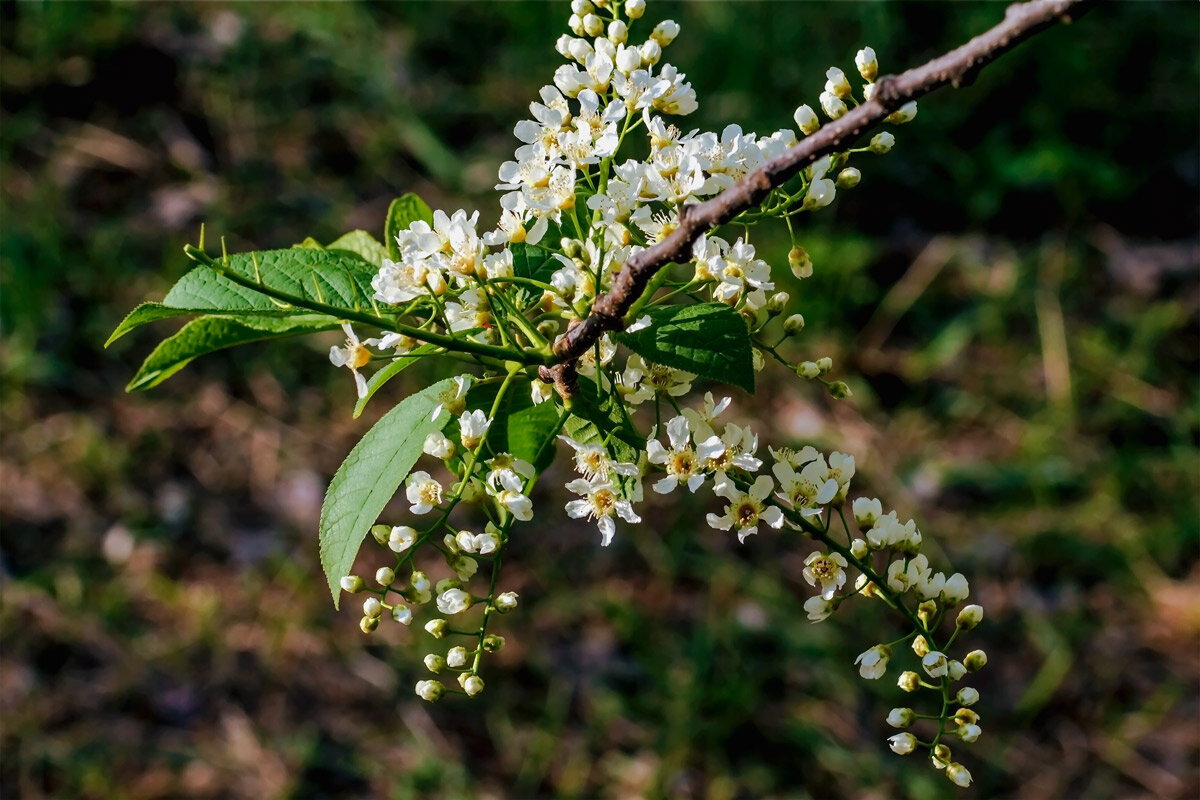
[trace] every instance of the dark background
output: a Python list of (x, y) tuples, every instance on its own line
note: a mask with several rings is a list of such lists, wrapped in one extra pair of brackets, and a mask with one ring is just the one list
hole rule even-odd
[[(890, 629), (864, 606), (812, 627), (804, 618), (803, 550), (787, 537), (761, 535), (741, 547), (703, 525), (704, 502), (646, 504), (647, 526), (623, 529), (610, 549), (555, 510), (561, 474), (545, 480), (538, 523), (522, 529), (502, 580), (522, 595), (522, 608), (502, 620), (509, 647), (489, 664), (483, 697), (428, 706), (411, 695), (429, 639), (419, 630), (360, 635), (354, 610), (332, 611), (319, 570), (315, 526), (326, 481), (371, 420), (351, 420), (352, 385), (326, 362), (327, 339), (240, 349), (207, 357), (146, 396), (121, 391), (164, 327), (100, 348), (109, 331), (140, 298), (161, 296), (187, 266), (180, 250), (204, 222), (235, 249), (279, 246), (356, 227), (379, 231), (390, 198), (414, 190), (436, 207), (481, 209), (485, 225), (496, 219), (495, 168), (513, 150), (512, 126), (560, 61), (552, 46), (566, 19), (565, 4), (205, 4), (5, 3), (0, 6), (0, 183), (3, 187), (0, 371), (0, 592), (0, 792), (6, 797), (950, 797), (958, 792), (922, 760), (891, 755), (882, 718), (899, 697), (891, 679), (866, 684), (850, 662)], [(989, 616), (975, 635), (992, 660), (977, 680), (985, 739), (955, 751), (976, 776), (975, 797), (1193, 797), (1200, 791), (1200, 574), (1197, 570), (1200, 409), (1198, 398), (1198, 8), (1189, 3), (1105, 3), (1071, 26), (1052, 28), (985, 70), (976, 85), (927, 97), (889, 156), (862, 158), (863, 182), (801, 231), (818, 273), (790, 291), (809, 324), (794, 355), (831, 355), (856, 396), (837, 404), (769, 367), (757, 397), (735, 397), (736, 417), (756, 420), (765, 441), (843, 449), (858, 459), (856, 487), (917, 518), (936, 562), (965, 571)], [(821, 91), (826, 68), (873, 44), (885, 72), (917, 64), (995, 23), (1002, 4), (652, 3), (634, 37), (668, 15), (684, 26), (667, 55), (698, 89), (702, 108), (681, 127), (776, 129)], [(759, 251), (781, 264), (787, 245), (763, 230)]]

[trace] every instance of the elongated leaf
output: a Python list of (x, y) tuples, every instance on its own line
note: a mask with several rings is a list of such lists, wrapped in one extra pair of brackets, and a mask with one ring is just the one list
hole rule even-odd
[(413, 193), (406, 193), (392, 202), (389, 208), (385, 224), (385, 242), (389, 258), (395, 261), (399, 260), (401, 256), (395, 236), (398, 232), (406, 229), (415, 221), (422, 220), (431, 225), (433, 224), (433, 213), (429, 206), (418, 196)]
[(526, 277), (548, 283), (553, 273), (564, 265), (554, 258), (549, 251), (539, 246), (521, 243), (509, 245), (513, 256), (513, 266), (514, 274), (521, 277)]
[[(339, 309), (359, 312), (374, 313), (372, 280), (378, 271), (357, 255), (336, 250), (284, 249), (238, 254), (230, 257), (229, 269), (241, 276), (300, 299), (329, 305)], [(206, 279), (205, 290), (210, 296), (234, 286), (244, 301), (261, 305), (260, 297), (273, 305), (279, 304), (256, 291), (239, 285), (230, 279), (210, 272), (217, 280), (214, 284)], [(195, 271), (182, 279), (163, 302), (168, 305), (185, 305), (172, 296)]]
[(560, 413), (554, 402), (547, 401), (511, 412), (507, 415), (506, 426), (507, 447), (509, 452), (516, 457), (531, 463), (539, 473), (545, 470), (553, 460), (556, 450), (551, 439), (558, 434), (557, 423)]
[(354, 418), (358, 418), (373, 395), (390, 379), (419, 360), (421, 356), (439, 350), (436, 345), (422, 345), (412, 350), (408, 355), (393, 360), (370, 376), (367, 381), (367, 393), (357, 401), (353, 414)]
[(754, 375), (750, 336), (745, 323), (734, 309), (718, 302), (692, 305), (674, 305), (650, 309), (647, 313), (651, 319), (650, 327), (631, 333), (627, 332), (615, 335), (616, 340), (647, 360), (740, 387), (753, 394), (754, 389)]
[(357, 254), (377, 270), (382, 266), (383, 259), (388, 257), (388, 252), (385, 246), (379, 242), (368, 232), (361, 230), (356, 230), (345, 234), (329, 244), (324, 249), (351, 252)]
[(379, 420), (362, 438), (347, 457), (331, 481), (322, 506), (320, 526), (320, 554), (335, 606), (340, 604), (340, 579), (348, 574), (363, 539), (422, 453), (424, 441), (429, 434), (442, 429), (450, 421), (450, 415), (442, 412), (435, 421), (430, 418), (442, 392), (451, 386), (453, 379), (446, 379), (406, 398)]
[(308, 333), (336, 328), (338, 322), (329, 316), (308, 314), (277, 318), (235, 318), (204, 316), (190, 322), (173, 335), (159, 344), (146, 359), (126, 388), (130, 392), (148, 389), (164, 381), (200, 355), (241, 344), (292, 335)]

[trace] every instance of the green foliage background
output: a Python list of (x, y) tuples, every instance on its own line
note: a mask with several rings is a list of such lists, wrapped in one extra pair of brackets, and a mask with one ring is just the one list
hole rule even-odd
[[(0, 5), (0, 183), (3, 187), (0, 383), (0, 593), (0, 793), (16, 797), (952, 797), (942, 776), (883, 747), (893, 687), (864, 684), (850, 665), (880, 625), (865, 608), (812, 627), (803, 618), (802, 548), (770, 535), (739, 545), (705, 527), (699, 503), (646, 505), (647, 524), (600, 550), (593, 528), (568, 523), (549, 490), (505, 571), (524, 606), (503, 620), (509, 642), (480, 701), (425, 705), (412, 696), (425, 636), (391, 629), (363, 638), (354, 611), (332, 612), (318, 567), (315, 522), (325, 482), (386, 402), (353, 421), (353, 386), (326, 362), (327, 340), (246, 348), (206, 357), (146, 396), (121, 393), (152, 341), (139, 333), (105, 353), (99, 344), (137, 299), (160, 295), (187, 268), (180, 249), (204, 220), (235, 249), (276, 247), (357, 227), (379, 230), (391, 197), (415, 190), (436, 206), (495, 212), (494, 169), (513, 150), (512, 126), (556, 65), (563, 6), (544, 4), (8, 4)], [(959, 748), (983, 797), (1187, 797), (1200, 791), (1198, 506), (1198, 17), (1191, 3), (1102, 4), (1075, 25), (1048, 31), (984, 72), (977, 85), (923, 100), (918, 119), (897, 131), (898, 147), (803, 233), (818, 274), (790, 291), (810, 324), (800, 343), (833, 358), (857, 395), (838, 405), (767, 368), (756, 398), (737, 397), (738, 416), (759, 421), (764, 441), (814, 443), (855, 453), (859, 487), (910, 513), (966, 574), (989, 615), (979, 635), (993, 660), (978, 682), (986, 744)], [(667, 53), (699, 90), (702, 110), (685, 125), (774, 130), (821, 90), (824, 69), (871, 43), (887, 72), (918, 63), (994, 23), (1000, 4), (659, 3), (648, 13), (680, 20), (684, 32)], [(393, 402), (429, 376), (418, 365), (384, 389)], [(786, 246), (764, 240), (763, 249), (781, 263)]]

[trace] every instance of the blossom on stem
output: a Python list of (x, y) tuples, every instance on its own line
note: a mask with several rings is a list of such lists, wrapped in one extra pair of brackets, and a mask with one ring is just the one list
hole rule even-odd
[(748, 491), (740, 491), (724, 473), (718, 473), (713, 492), (729, 501), (724, 514), (720, 516), (709, 512), (706, 519), (709, 525), (718, 530), (727, 531), (733, 527), (737, 528), (739, 542), (744, 542), (748, 536), (757, 534), (759, 522), (763, 522), (773, 528), (780, 528), (784, 520), (782, 510), (775, 506), (767, 506), (763, 501), (769, 496), (775, 482), (768, 476), (760, 475), (750, 487)]

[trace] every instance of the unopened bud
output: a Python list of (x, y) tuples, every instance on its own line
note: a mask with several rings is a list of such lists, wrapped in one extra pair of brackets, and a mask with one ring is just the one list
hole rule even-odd
[(964, 677), (967, 671), (961, 661), (955, 660), (951, 660), (947, 667), (947, 676), (953, 681), (957, 681)]
[(470, 696), (475, 696), (484, 690), (485, 686), (484, 681), (478, 676), (464, 673), (459, 676), (459, 681), (460, 685), (466, 694)]
[(518, 594), (514, 592), (506, 592), (496, 596), (493, 605), (498, 612), (505, 613), (517, 607), (518, 603)]
[(917, 105), (915, 101), (910, 101), (884, 119), (885, 121), (892, 124), (902, 124), (912, 120), (917, 114)]
[(378, 628), (379, 622), (379, 618), (377, 617), (365, 616), (360, 619), (360, 628), (363, 633), (368, 634), (373, 632)]
[(827, 79), (825, 90), (839, 98), (844, 99), (850, 96), (852, 89), (843, 71), (839, 68), (835, 67), (831, 67), (826, 73)]
[(424, 628), (432, 637), (439, 639), (444, 637), (447, 624), (447, 620), (438, 618), (431, 620), (425, 624)]
[(803, 316), (799, 314), (793, 314), (786, 318), (783, 325), (785, 333), (790, 336), (798, 334), (804, 330), (805, 325), (805, 321)]
[(365, 616), (374, 618), (379, 617), (382, 613), (383, 608), (382, 603), (378, 597), (369, 597), (364, 601), (362, 609)]
[(806, 135), (810, 135), (816, 132), (820, 127), (820, 121), (813, 109), (809, 105), (805, 104), (798, 107), (794, 113), (794, 119), (799, 130)]
[(443, 685), (439, 682), (434, 680), (424, 680), (418, 682), (415, 687), (415, 693), (424, 700), (432, 702), (438, 700), (443, 696), (445, 689)]
[(604, 30), (604, 22), (595, 14), (590, 13), (583, 16), (582, 23), (584, 29), (587, 35), (592, 37), (599, 36)]
[(985, 652), (981, 650), (973, 650), (963, 659), (963, 663), (967, 670), (971, 672), (976, 672), (982, 669), (987, 663), (987, 657)]
[(584, 36), (586, 33), (583, 26), (582, 18), (577, 14), (571, 14), (568, 20), (568, 26), (573, 33), (577, 36)]
[(969, 708), (959, 708), (954, 715), (954, 721), (959, 725), (975, 725), (979, 720), (979, 716), (976, 712)]
[(852, 167), (844, 169), (840, 172), (836, 181), (837, 188), (848, 189), (853, 188), (858, 185), (861, 179), (861, 174), (858, 169)]
[(646, 8), (646, 4), (645, 0), (626, 0), (624, 7), (626, 15), (631, 19), (638, 19), (642, 17)]
[(372, 537), (381, 545), (386, 546), (391, 530), (390, 526), (384, 525), (374, 525), (370, 530)]
[(460, 668), (466, 665), (469, 655), (465, 647), (459, 646), (455, 646), (448, 651), (446, 657), (446, 665), (452, 668)]
[(820, 375), (820, 369), (816, 363), (811, 361), (804, 361), (796, 367), (796, 372), (799, 377), (807, 379), (814, 379)]
[(503, 649), (505, 643), (505, 639), (498, 635), (490, 634), (485, 636), (482, 642), (482, 648), (485, 652), (492, 653), (496, 653)]
[(803, 247), (798, 246), (794, 246), (789, 252), (788, 256), (789, 266), (794, 276), (799, 279), (803, 279), (811, 276), (813, 272), (813, 265), (808, 253)]
[(438, 654), (430, 653), (425, 656), (424, 660), (424, 664), (429, 671), (435, 673), (439, 673), (446, 665), (445, 659)]
[(790, 299), (790, 295), (786, 292), (777, 292), (770, 297), (765, 305), (768, 313), (774, 315), (780, 313), (786, 306)]
[(974, 687), (961, 687), (955, 696), (955, 701), (962, 706), (970, 706), (975, 704), (979, 699), (979, 693)]
[(658, 42), (661, 46), (665, 47), (672, 43), (677, 36), (680, 30), (680, 26), (672, 20), (667, 19), (660, 22), (656, 25), (650, 36), (651, 39)]
[(895, 136), (888, 132), (883, 132), (874, 136), (869, 143), (869, 148), (871, 152), (878, 154), (884, 154), (890, 151), (895, 145)]
[(407, 606), (402, 603), (396, 603), (391, 610), (391, 614), (393, 621), (406, 626), (412, 622), (413, 616), (411, 611)]
[(983, 619), (983, 609), (981, 605), (973, 604), (965, 607), (960, 611), (957, 617), (956, 622), (957, 627), (966, 630), (970, 630), (976, 627)]
[(386, 587), (391, 585), (395, 580), (395, 573), (393, 569), (389, 567), (382, 567), (376, 572), (375, 579), (378, 584)]
[(916, 673), (912, 671), (905, 671), (899, 676), (898, 685), (903, 691), (909, 692), (913, 692), (920, 688), (920, 676)]
[(913, 641), (912, 648), (915, 654), (920, 657), (923, 657), (930, 652), (929, 644), (923, 635), (917, 635)]
[(878, 64), (875, 52), (872, 47), (866, 47), (858, 51), (855, 58), (855, 63), (860, 75), (867, 81), (874, 81), (878, 73)]
[(341, 589), (346, 592), (353, 594), (362, 590), (364, 583), (361, 577), (354, 575), (348, 575), (341, 578), (339, 584)]
[(971, 774), (966, 767), (958, 763), (950, 763), (946, 768), (946, 777), (958, 786), (964, 788), (968, 787), (972, 783), (972, 778)]
[(615, 20), (608, 25), (607, 34), (608, 39), (615, 44), (623, 44), (627, 41), (628, 35), (628, 28), (626, 22), (619, 20)]
[(829, 385), (828, 388), (831, 396), (835, 399), (845, 399), (851, 396), (852, 392), (849, 386), (844, 381), (838, 381)]
[(909, 708), (893, 708), (890, 712), (886, 721), (890, 726), (898, 728), (905, 728), (910, 726), (915, 720), (915, 712)]
[(815, 362), (819, 370), (822, 374), (826, 373), (832, 369), (833, 363), (831, 357), (826, 356), (819, 359)]
[(653, 39), (645, 41), (641, 48), (641, 54), (643, 62), (650, 65), (657, 64), (662, 54), (662, 49), (660, 44)]

